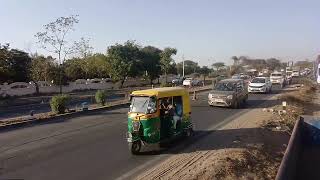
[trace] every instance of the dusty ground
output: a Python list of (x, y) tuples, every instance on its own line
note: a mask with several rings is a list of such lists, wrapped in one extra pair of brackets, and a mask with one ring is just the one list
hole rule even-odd
[[(190, 180), (197, 179), (203, 180), (216, 179), (274, 179), (286, 148), (294, 123), (298, 116), (307, 111), (312, 112), (319, 110), (319, 105), (313, 105), (311, 102), (313, 95), (312, 91), (300, 88), (286, 93), (282, 96), (274, 96), (271, 100), (279, 99), (279, 103), (284, 100), (288, 101), (288, 105), (284, 114), (282, 111), (282, 106), (278, 105), (272, 107), (268, 107), (268, 101), (262, 106), (267, 108), (257, 108), (239, 117), (221, 129), (210, 132), (208, 136), (188, 148), (184, 152), (172, 156), (158, 166), (135, 178), (140, 180), (159, 179), (171, 179), (175, 180), (182, 179)], [(313, 100), (320, 103), (320, 95), (317, 101)], [(299, 100), (292, 97), (299, 97)], [(306, 100), (300, 101), (302, 99)]]

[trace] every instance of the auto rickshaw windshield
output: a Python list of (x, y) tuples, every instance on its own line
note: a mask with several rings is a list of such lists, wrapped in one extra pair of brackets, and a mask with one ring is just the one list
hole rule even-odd
[(148, 114), (156, 112), (156, 101), (154, 97), (147, 97), (134, 96), (131, 100), (130, 110), (128, 111), (135, 113), (144, 113)]

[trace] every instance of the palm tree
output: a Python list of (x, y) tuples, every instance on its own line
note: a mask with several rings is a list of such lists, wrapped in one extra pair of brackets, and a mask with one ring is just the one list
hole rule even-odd
[(240, 59), (236, 56), (232, 56), (231, 58), (234, 62), (235, 67), (236, 66), (239, 65), (239, 61)]

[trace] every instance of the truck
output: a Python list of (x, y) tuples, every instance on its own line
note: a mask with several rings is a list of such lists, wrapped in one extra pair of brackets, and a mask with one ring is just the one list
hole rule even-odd
[(294, 180), (311, 179), (313, 180), (320, 179), (319, 166), (320, 168), (320, 117), (314, 116), (305, 116), (300, 117), (296, 122), (291, 136), (281, 163), (275, 180)]

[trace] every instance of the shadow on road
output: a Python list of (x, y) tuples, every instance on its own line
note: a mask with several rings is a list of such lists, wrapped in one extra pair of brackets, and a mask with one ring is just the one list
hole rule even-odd
[(265, 148), (270, 151), (276, 154), (284, 151), (285, 149), (284, 144), (288, 143), (290, 137), (287, 133), (279, 131), (273, 131), (261, 128), (243, 128), (241, 129), (228, 129), (224, 130), (204, 131), (196, 131), (195, 136), (185, 139), (181, 138), (173, 141), (164, 145), (163, 149), (160, 151), (149, 151), (141, 153), (141, 155), (173, 154), (190, 153), (199, 151), (203, 151), (216, 150), (230, 148), (254, 148), (258, 146)]

